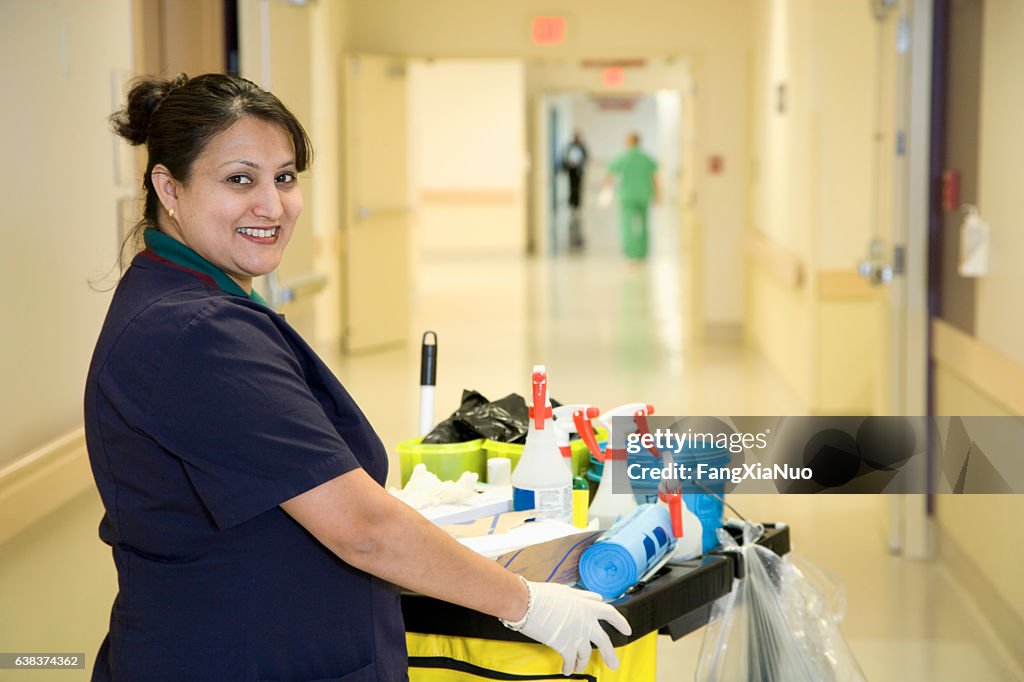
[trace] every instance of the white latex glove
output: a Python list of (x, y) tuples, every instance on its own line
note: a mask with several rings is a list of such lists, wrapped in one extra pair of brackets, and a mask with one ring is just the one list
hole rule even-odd
[(523, 619), (514, 623), (502, 620), (506, 626), (550, 647), (560, 654), (563, 660), (562, 675), (569, 675), (574, 672), (583, 672), (589, 662), (592, 651), (592, 642), (598, 648), (605, 663), (612, 669), (617, 669), (619, 664), (618, 658), (607, 634), (600, 625), (599, 620), (606, 621), (624, 635), (631, 635), (631, 627), (623, 615), (610, 605), (601, 603), (601, 596), (592, 592), (576, 589), (556, 583), (533, 582), (524, 580), (529, 592), (529, 604), (527, 612)]

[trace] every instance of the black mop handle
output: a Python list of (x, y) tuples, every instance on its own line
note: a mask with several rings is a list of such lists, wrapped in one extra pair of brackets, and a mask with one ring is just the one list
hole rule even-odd
[(420, 436), (426, 436), (434, 427), (434, 396), (436, 381), (437, 357), (437, 334), (432, 331), (426, 331), (423, 336), (421, 350), (420, 385), (421, 389), (420, 402)]

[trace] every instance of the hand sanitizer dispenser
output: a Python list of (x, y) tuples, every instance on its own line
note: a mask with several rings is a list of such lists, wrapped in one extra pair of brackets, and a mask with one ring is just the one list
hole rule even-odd
[(960, 247), (958, 263), (958, 272), (963, 277), (980, 277), (988, 274), (989, 266), (989, 257), (990, 229), (988, 224), (982, 220), (976, 207), (967, 205), (967, 214), (960, 228)]

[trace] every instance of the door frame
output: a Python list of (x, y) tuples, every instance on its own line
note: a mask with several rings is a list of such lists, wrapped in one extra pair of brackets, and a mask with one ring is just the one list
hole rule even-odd
[[(906, 21), (910, 40), (908, 49), (899, 60), (904, 75), (902, 90), (897, 96), (906, 98), (905, 114), (896, 126), (906, 135), (906, 158), (904, 165), (905, 207), (898, 196), (894, 224), (897, 231), (894, 242), (903, 245), (903, 275), (894, 279), (891, 310), (892, 330), (890, 350), (893, 371), (890, 384), (889, 403), (894, 414), (933, 416), (929, 394), (931, 383), (930, 363), (929, 286), (929, 221), (932, 193), (933, 133), (936, 81), (945, 76), (936, 70), (935, 54), (943, 45), (935, 40), (935, 16), (932, 0), (904, 0), (900, 4), (900, 21)], [(889, 548), (908, 557), (921, 559), (935, 557), (936, 537), (933, 495), (891, 495), (889, 521)]]

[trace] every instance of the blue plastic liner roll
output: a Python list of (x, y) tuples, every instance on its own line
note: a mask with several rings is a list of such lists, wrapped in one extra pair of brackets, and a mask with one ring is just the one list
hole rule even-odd
[(670, 514), (666, 507), (655, 504), (645, 504), (639, 506), (627, 516), (618, 521), (582, 555), (579, 567), (581, 581), (586, 588), (608, 598), (618, 597), (639, 581), (645, 572), (671, 549), (674, 543)]

